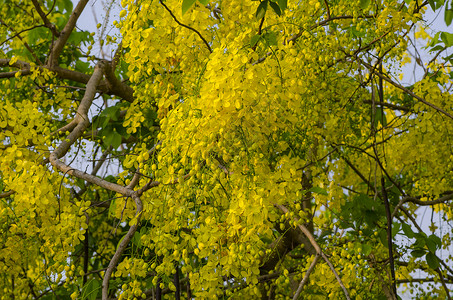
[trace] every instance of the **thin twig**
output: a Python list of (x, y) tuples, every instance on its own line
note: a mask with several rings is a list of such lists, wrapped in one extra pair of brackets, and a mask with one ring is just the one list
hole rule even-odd
[(444, 288), (446, 295), (448, 299), (449, 300), (451, 300), (452, 299), (449, 293), (449, 289), (446, 284), (445, 280), (439, 268), (438, 268), (434, 270), (436, 271), (435, 272), (439, 275), (441, 282), (443, 288)]
[(403, 197), (395, 207), (391, 217), (395, 216), (398, 210), (404, 203), (409, 202), (422, 206), (428, 206), (445, 203), (445, 202), (453, 199), (453, 192), (446, 192), (445, 195), (437, 199), (428, 201), (422, 201), (419, 199), (415, 197), (407, 196)]
[(381, 180), (381, 190), (386, 214), (387, 222), (387, 239), (389, 256), (390, 268), (392, 284), (392, 290), (395, 297), (396, 299), (397, 295), (396, 282), (395, 272), (395, 268), (393, 252), (392, 229), (392, 220), (390, 212), (390, 207), (386, 189), (385, 188), (385, 179), (382, 175)]
[(328, 2), (325, 0), (324, 1), (324, 3), (326, 7), (327, 19), (331, 19), (330, 8), (329, 10)]
[(55, 25), (50, 22), (46, 15), (41, 8), (41, 7), (37, 0), (32, 0), (33, 5), (34, 5), (37, 12), (40, 16), (44, 23), (45, 27), (49, 28), (54, 36), (58, 37), (60, 34), (57, 30)]
[(206, 40), (201, 34), (197, 29), (196, 31), (196, 29), (184, 24), (177, 20), (176, 16), (173, 13), (165, 4), (162, 0), (159, 0), (159, 1), (170, 14), (175, 21), (175, 22), (181, 26), (193, 31), (197, 34), (207, 47), (210, 53), (212, 53), (212, 50), (209, 44)]
[[(411, 112), (411, 108), (406, 106), (401, 106), (390, 103), (382, 102), (375, 102), (376, 105), (378, 105), (386, 107), (393, 109), (402, 111), (407, 112)], [(373, 103), (369, 100), (364, 100), (363, 103), (367, 104), (371, 104)]]
[(314, 258), (314, 259), (310, 265), (304, 276), (304, 277), (301, 281), (295, 294), (294, 295), (293, 300), (297, 300), (304, 286), (308, 280), (311, 273), (313, 271), (316, 264), (320, 256), (318, 253), (317, 253)]
[[(262, 28), (265, 18), (265, 16), (263, 16), (259, 25), (258, 30), (258, 35), (261, 35), (262, 33)], [(255, 43), (255, 44), (252, 48), (253, 51), (255, 51), (258, 44), (259, 43)]]
[(370, 72), (376, 75), (380, 78), (386, 81), (397, 88), (401, 90), (428, 106), (443, 114), (451, 119), (453, 119), (453, 115), (452, 115), (444, 110), (429, 102), (417, 95), (407, 88), (397, 83), (390, 78), (378, 71), (371, 65), (364, 61), (360, 59), (358, 59), (361, 63), (362, 64), (368, 68)]
[[(324, 253), (307, 227), (301, 224), (297, 224), (298, 227), (308, 239), (316, 251), (317, 254), (320, 255), (327, 264), (336, 278), (340, 286), (343, 290), (344, 293), (347, 300), (351, 300), (349, 294), (340, 277), (336, 271), (333, 265), (328, 258)], [(289, 212), (287, 208), (285, 206), (278, 204), (273, 205), (275, 206), (281, 210), (282, 212), (287, 213)]]

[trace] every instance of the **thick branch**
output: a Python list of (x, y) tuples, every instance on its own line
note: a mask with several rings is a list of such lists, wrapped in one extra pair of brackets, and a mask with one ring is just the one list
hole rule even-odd
[(0, 193), (0, 198), (6, 198), (15, 193), (15, 191), (11, 190), (10, 191), (2, 193)]
[(49, 58), (48, 65), (52, 67), (58, 65), (58, 58), (62, 50), (74, 28), (78, 19), (89, 0), (80, 0), (75, 8), (71, 14), (70, 18), (60, 34), (58, 39), (53, 46)]
[(103, 279), (102, 288), (102, 300), (108, 300), (108, 291), (109, 281), (113, 272), (113, 271), (117, 264), (122, 254), (127, 246), (131, 240), (137, 229), (142, 215), (143, 207), (141, 200), (137, 192), (132, 192), (131, 196), (135, 202), (136, 206), (136, 210), (135, 221), (134, 225), (130, 226), (128, 231), (121, 241), (115, 253), (110, 261), (109, 265), (106, 271)]
[[(87, 114), (96, 93), (97, 86), (102, 78), (103, 74), (103, 63), (101, 63), (96, 66), (92, 76), (87, 84), (86, 90), (78, 109), (76, 117), (71, 123), (66, 126), (69, 128), (73, 128), (69, 135), (66, 138), (49, 156), (49, 160), (54, 167), (66, 174), (71, 175), (112, 191), (123, 194), (125, 196), (131, 196), (131, 191), (122, 186), (106, 181), (100, 178), (72, 168), (58, 159), (64, 156), (77, 139), (81, 137), (89, 124), (88, 116)], [(74, 124), (77, 124), (74, 128)]]
[(10, 63), (11, 60), (9, 59), (0, 59), (0, 67), (9, 67), (18, 68), (24, 70), (30, 69), (30, 64), (27, 62), (19, 60), (11, 64)]
[[(129, 102), (133, 102), (133, 89), (122, 82), (115, 77), (112, 70), (110, 73), (105, 73), (107, 80), (102, 80), (97, 86), (97, 90), (106, 94), (109, 94), (117, 96)], [(45, 68), (55, 72), (58, 78), (69, 80), (85, 84), (90, 80), (91, 76), (87, 74), (62, 68), (58, 66), (48, 67), (39, 67), (40, 70)], [(24, 61), (19, 60), (9, 66), (10, 59), (0, 59), (0, 67), (11, 67), (21, 69), (20, 71), (0, 73), (0, 78), (10, 78), (15, 76), (17, 72), (21, 72), (21, 76), (23, 76), (31, 74), (30, 64)]]
[(76, 113), (76, 116), (73, 122), (77, 122), (77, 125), (64, 141), (60, 145), (51, 155), (50, 160), (52, 163), (52, 156), (56, 159), (63, 157), (69, 149), (72, 144), (81, 136), (89, 124), (90, 123), (87, 114), (96, 93), (97, 87), (102, 78), (103, 74), (103, 64), (98, 64), (95, 68), (92, 76), (87, 84), (85, 93), (79, 106)]
[[(106, 75), (107, 81), (101, 81), (98, 86), (97, 89), (103, 93), (115, 95), (129, 102), (133, 102), (133, 89), (117, 79), (114, 75), (110, 74), (106, 71)], [(62, 68), (58, 66), (55, 66), (50, 69), (57, 74), (60, 79), (66, 79), (74, 81), (85, 84), (90, 80), (90, 76), (84, 73), (79, 72), (66, 69)]]
[[(129, 102), (133, 102), (134, 100), (134, 90), (129, 86), (120, 81), (114, 74), (114, 70), (110, 64), (106, 62), (105, 67), (105, 76), (107, 80), (108, 87), (111, 92), (118, 95), (122, 95), (121, 97), (127, 101)], [(113, 64), (116, 62), (114, 61), (111, 63)]]
[(288, 252), (292, 251), (295, 248), (300, 245), (304, 246), (304, 250), (310, 255), (316, 255), (316, 251), (309, 240), (302, 234), (297, 230), (286, 224), (287, 225), (280, 237), (271, 243), (268, 248), (271, 249), (271, 253), (268, 256), (264, 257), (262, 266), (260, 268), (260, 272), (263, 274), (267, 273), (272, 270), (274, 270), (276, 266)]
[(453, 199), (453, 192), (446, 192), (445, 195), (435, 200), (425, 201), (421, 201), (421, 200), (414, 197), (410, 197), (408, 196), (403, 198), (403, 203), (407, 202), (411, 202), (418, 205), (425, 206), (440, 204)]
[(396, 282), (395, 272), (395, 268), (393, 252), (392, 226), (392, 218), (390, 212), (390, 206), (386, 189), (385, 188), (385, 181), (384, 177), (381, 177), (381, 185), (382, 201), (383, 199), (386, 214), (387, 222), (387, 239), (389, 255), (390, 268), (392, 283), (392, 290), (394, 298), (396, 299), (397, 295)]
[(72, 168), (58, 159), (65, 155), (69, 149), (83, 133), (90, 123), (87, 114), (96, 93), (97, 88), (103, 76), (105, 66), (105, 62), (100, 62), (95, 68), (93, 74), (87, 84), (85, 93), (77, 110), (76, 116), (71, 124), (74, 122), (77, 124), (65, 140), (51, 154), (49, 158), (51, 164), (59, 170), (70, 175), (80, 178), (88, 182), (132, 198), (134, 199), (136, 206), (136, 217), (135, 224), (130, 227), (127, 233), (121, 242), (111, 260), (104, 276), (102, 290), (102, 299), (107, 300), (108, 296), (108, 289), (109, 281), (113, 271), (117, 264), (124, 250), (133, 236), (138, 226), (143, 208), (138, 192), (134, 192), (130, 189), (104, 180), (93, 175), (88, 174)]

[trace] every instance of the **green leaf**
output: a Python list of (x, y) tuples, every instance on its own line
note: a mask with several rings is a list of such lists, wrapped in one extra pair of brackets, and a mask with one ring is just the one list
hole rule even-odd
[(158, 123), (157, 118), (158, 116), (156, 111), (151, 109), (147, 111), (146, 116), (146, 121), (149, 127), (153, 126), (153, 125)]
[(442, 32), (441, 35), (441, 39), (443, 43), (444, 41), (445, 46), (448, 47), (453, 46), (453, 35), (452, 33)]
[(354, 205), (353, 209), (356, 209), (356, 206), (359, 206), (367, 209), (368, 210), (373, 210), (377, 203), (371, 198), (366, 194), (360, 194), (354, 197)]
[(394, 238), (396, 234), (400, 231), (401, 227), (401, 223), (393, 223), (392, 230), (392, 237)]
[(106, 146), (111, 146), (115, 149), (116, 149), (121, 145), (122, 137), (120, 134), (115, 131), (112, 130), (109, 134), (107, 134), (105, 139), (104, 140), (104, 144), (105, 142)]
[(92, 38), (89, 33), (88, 31), (80, 31), (76, 32), (72, 32), (69, 38), (68, 37), (68, 42), (75, 44), (73, 45), (78, 45), (82, 43), (83, 42), (87, 42)]
[(412, 228), (407, 224), (406, 223), (402, 223), (402, 229), (406, 237), (411, 238), (413, 238), (415, 236), (413, 230), (412, 232)]
[(134, 236), (133, 234), (132, 242), (135, 246), (140, 247), (142, 246), (141, 239), (141, 237), (146, 229), (147, 228), (142, 227), (140, 231), (141, 232), (135, 232)]
[(101, 287), (100, 281), (96, 279), (92, 279), (85, 284), (82, 289), (82, 296), (81, 294), (82, 299), (93, 300), (95, 300)]
[[(440, 249), (442, 245), (442, 240), (436, 235), (433, 234), (429, 236), (427, 240), (427, 245), (431, 252), (435, 253), (435, 250)], [(434, 251), (433, 251), (429, 248), (429, 244), (432, 243), (434, 246)]]
[(278, 4), (277, 3), (270, 1), (272, 2), (269, 2), (270, 5), (274, 11), (279, 17), (281, 14), (282, 13), (280, 8)]
[(429, 50), (430, 52), (439, 51), (445, 48), (444, 46), (438, 45), (434, 47)]
[(365, 222), (372, 228), (374, 228), (376, 223), (379, 219), (380, 215), (377, 212), (377, 211), (369, 209), (365, 209), (367, 210), (362, 211), (362, 214)]
[(431, 269), (436, 269), (440, 266), (439, 261), (436, 255), (430, 252), (428, 252), (425, 257), (428, 264)]
[(106, 108), (102, 111), (102, 115), (107, 117), (112, 120), (116, 121), (118, 120), (119, 110), (120, 112), (120, 107), (118, 106), (111, 106)]
[(60, 4), (58, 5), (60, 9), (65, 11), (65, 15), (69, 15), (68, 16), (72, 13), (73, 9), (73, 4), (71, 0), (64, 0), (60, 2), (57, 2)]
[(204, 6), (205, 6), (209, 4), (210, 0), (197, 0)]
[(379, 108), (381, 107), (377, 107), (376, 110), (374, 120), (376, 128), (379, 122), (384, 128), (387, 124), (387, 122), (385, 114), (382, 114), (382, 109)]
[(57, 16), (55, 24), (57, 28), (57, 29), (62, 30), (66, 24), (67, 22), (67, 17), (66, 17), (62, 15), (58, 17)]
[(396, 206), (399, 202), (401, 194), (400, 190), (394, 185), (392, 185), (388, 191), (388, 197), (391, 204)]
[(360, 8), (362, 9), (366, 9), (369, 5), (371, 1), (372, 0), (360, 0)]
[(263, 37), (266, 42), (268, 46), (276, 46), (277, 44), (277, 37), (275, 33), (271, 31), (264, 33)]
[[(450, 61), (451, 64), (453, 61), (453, 54), (451, 54), (444, 58), (445, 60), (446, 61)], [(451, 79), (451, 74), (452, 76), (451, 72), (449, 74)]]
[(267, 236), (264, 235), (260, 237), (260, 240), (264, 242), (265, 243), (271, 243), (273, 240)]
[(428, 238), (426, 240), (426, 245), (428, 248), (430, 252), (435, 253), (436, 251), (436, 243), (432, 240)]
[(113, 217), (114, 215), (115, 217), (116, 206), (116, 202), (114, 197), (110, 204), (108, 211), (108, 215)]
[(416, 242), (412, 245), (416, 248), (422, 248), (426, 245), (426, 241), (427, 237), (425, 234), (421, 233), (415, 233)]
[(261, 35), (255, 35), (251, 38), (250, 42), (250, 46), (253, 47), (255, 46), (260, 39), (261, 37)]
[(28, 32), (29, 44), (35, 44), (38, 39), (46, 39), (50, 33), (49, 32), (47, 28), (43, 27), (36, 27), (29, 31)]
[(182, 7), (182, 14), (184, 15), (192, 6), (196, 1), (197, 0), (183, 0)]
[(453, 17), (453, 9), (447, 9), (445, 10), (444, 19), (447, 26), (448, 26), (452, 23)]
[(350, 34), (355, 37), (365, 37), (366, 32), (362, 31), (358, 31), (356, 28), (356, 26), (352, 26), (350, 29)]
[(429, 4), (433, 11), (437, 10), (436, 9), (435, 1), (433, 0), (428, 0)]
[(82, 73), (88, 73), (88, 72), (90, 68), (90, 64), (88, 62), (84, 62), (81, 60), (77, 60), (75, 64), (75, 70)]
[(442, 7), (443, 5), (444, 7), (445, 1), (446, 0), (434, 0), (435, 4), (435, 8), (436, 10)]
[(363, 244), (362, 247), (362, 253), (364, 256), (368, 256), (371, 252), (372, 251), (372, 247), (371, 246), (367, 244)]
[(268, 1), (266, 0), (264, 1), (262, 1), (259, 5), (256, 12), (256, 18), (258, 19), (262, 19), (264, 16), (266, 12), (267, 8)]
[(116, 248), (117, 251), (119, 247), (124, 238), (125, 238), (126, 234), (122, 236), (118, 242)]
[(417, 250), (413, 250), (411, 253), (412, 256), (415, 257), (421, 257), (426, 254), (426, 251), (422, 249), (415, 249)]
[(112, 130), (114, 129), (110, 127), (113, 125), (109, 122), (114, 121), (118, 121), (119, 114), (120, 110), (120, 106), (112, 106), (103, 110), (98, 116), (96, 120), (95, 126), (99, 126), (102, 127), (102, 134), (106, 136), (108, 136)]
[(326, 190), (320, 187), (313, 187), (309, 189), (310, 192), (318, 194), (327, 196), (328, 194)]
[(277, 0), (278, 5), (283, 13), (284, 9), (285, 11), (287, 7), (287, 0)]
[(387, 248), (390, 246), (388, 246), (387, 231), (382, 229), (378, 233), (379, 238), (381, 243)]
[(440, 33), (442, 32), (438, 31), (434, 36), (428, 45), (428, 46), (432, 46), (431, 47), (439, 43), (438, 41), (440, 36)]

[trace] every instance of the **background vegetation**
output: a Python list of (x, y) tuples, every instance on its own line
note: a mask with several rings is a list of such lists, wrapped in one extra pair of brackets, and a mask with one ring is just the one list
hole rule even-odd
[[(0, 0), (0, 275), (1, 299), (175, 299), (186, 298), (279, 299), (396, 299), (404, 289), (418, 299), (449, 299), (453, 281), (452, 257), (453, 135), (452, 55), (453, 33), (430, 29), (425, 19), (428, 9), (442, 13), (447, 27), (453, 20), (453, 1), (387, 0), (226, 1), (218, 0), (121, 0), (123, 10), (113, 24), (119, 31), (118, 37), (106, 35), (107, 19), (99, 23), (100, 36), (75, 27), (81, 13), (89, 7), (88, 0), (80, 0), (74, 7), (70, 0)], [(402, 83), (402, 67), (411, 62), (423, 69), (423, 75), (411, 85)], [(420, 215), (425, 207), (431, 208), (429, 227), (422, 225)], [(416, 46), (422, 40), (429, 55), (421, 57)]]

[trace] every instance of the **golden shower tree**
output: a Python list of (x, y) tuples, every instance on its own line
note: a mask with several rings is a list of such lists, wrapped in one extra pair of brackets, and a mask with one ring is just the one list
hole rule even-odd
[[(420, 299), (426, 296), (450, 300), (453, 277), (451, 250), (453, 207), (453, 130), (452, 61), (453, 34), (429, 28), (426, 11), (442, 12), (448, 27), (453, 19), (452, 1), (388, 0), (227, 1), (191, 0), (123, 0), (119, 19), (112, 23), (119, 29), (117, 36), (97, 35), (75, 27), (89, 0), (80, 0), (74, 7), (70, 0), (0, 0), (0, 273), (1, 299), (178, 299), (182, 298), (283, 299), (396, 299), (405, 289)], [(401, 83), (402, 66), (412, 61), (420, 68), (418, 79), (410, 84)], [(416, 50), (421, 41), (426, 45), (423, 56)], [(426, 210), (432, 216), (421, 219)]]

